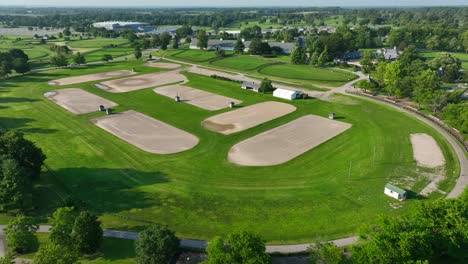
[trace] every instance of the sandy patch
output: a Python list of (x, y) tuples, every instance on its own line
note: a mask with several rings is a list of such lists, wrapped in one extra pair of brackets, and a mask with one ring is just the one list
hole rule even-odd
[(145, 63), (145, 66), (160, 68), (169, 69), (175, 69), (181, 66), (180, 64), (173, 63), (155, 62), (150, 61), (150, 62)]
[(432, 136), (425, 134), (421, 133), (419, 134), (411, 134), (410, 137), (413, 149), (413, 156), (419, 166), (430, 167), (428, 168), (433, 168), (441, 166), (445, 164), (445, 159), (439, 146)]
[(106, 116), (93, 120), (96, 125), (105, 130), (135, 146), (147, 152), (159, 154), (171, 154), (189, 150), (198, 144), (198, 138), (191, 134), (182, 130), (133, 110), (129, 110), (122, 113)]
[(245, 107), (240, 108), (236, 110), (220, 114), (207, 119), (202, 122), (203, 126), (208, 129), (217, 132), (227, 135), (248, 129), (280, 117), (295, 111), (297, 107), (284, 103), (270, 101), (272, 102), (264, 102)]
[(126, 76), (133, 74), (135, 74), (131, 71), (127, 70), (116, 70), (118, 71), (113, 71), (109, 72), (93, 74), (78, 76), (71, 77), (54, 80), (49, 82), (50, 85), (68, 85), (82, 83), (107, 79), (119, 77)]
[(49, 92), (44, 94), (48, 99), (71, 112), (77, 114), (81, 114), (93, 112), (98, 111), (100, 105), (102, 105), (106, 108), (116, 107), (118, 104), (78, 88), (69, 88), (67, 89), (62, 89)]
[(215, 94), (201, 90), (185, 86), (177, 85), (172, 86), (166, 86), (154, 89), (156, 93), (172, 98), (174, 98), (178, 95), (181, 99), (181, 102), (185, 102), (198, 107), (208, 110), (213, 111), (223, 109), (229, 107), (229, 103), (233, 101), (236, 105), (242, 103), (242, 101), (227, 97)]
[(308, 151), (326, 141), (336, 136), (350, 128), (351, 124), (341, 122), (313, 115), (307, 115), (283, 125), (260, 134), (245, 140), (233, 146), (228, 153), (228, 160), (233, 163), (244, 166), (270, 166), (284, 163)]
[(180, 82), (187, 81), (186, 77), (177, 71), (170, 71), (168, 72), (152, 73), (126, 78), (114, 80), (103, 82), (100, 84), (109, 88), (107, 91), (115, 93), (120, 93), (138, 90), (153, 87), (174, 83)]

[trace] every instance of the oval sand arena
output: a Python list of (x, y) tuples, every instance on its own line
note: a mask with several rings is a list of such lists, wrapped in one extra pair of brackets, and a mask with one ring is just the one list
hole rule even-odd
[(100, 83), (102, 85), (109, 88), (105, 90), (113, 93), (121, 93), (143, 89), (153, 87), (160, 86), (168, 84), (180, 82), (187, 81), (186, 77), (177, 71), (170, 71), (168, 72), (164, 72), (145, 74), (133, 77), (126, 78), (108, 81)]
[(229, 107), (229, 103), (233, 101), (236, 105), (242, 103), (242, 101), (220, 95), (215, 94), (201, 90), (185, 86), (177, 85), (172, 86), (166, 86), (159, 88), (153, 89), (156, 93), (167, 97), (174, 98), (179, 95), (180, 99), (180, 102), (184, 102), (201, 108), (207, 110), (213, 111), (223, 109)]
[(445, 164), (445, 159), (443, 154), (439, 146), (432, 136), (422, 133), (417, 134), (411, 134), (410, 137), (413, 149), (413, 156), (419, 166), (433, 168), (441, 166)]
[(202, 122), (204, 127), (210, 130), (227, 135), (245, 130), (296, 111), (296, 107), (286, 103), (270, 101), (247, 106), (236, 110), (224, 113), (208, 118)]
[(158, 154), (173, 154), (191, 149), (197, 145), (199, 140), (196, 136), (153, 118), (132, 110), (121, 113), (107, 116), (92, 120), (96, 125), (131, 144), (147, 152)]
[(233, 163), (244, 166), (269, 166), (281, 164), (291, 160), (300, 155), (310, 150), (324, 142), (342, 133), (353, 125), (346, 123), (337, 121), (313, 115), (307, 115), (283, 125), (260, 134), (245, 140), (233, 146), (228, 153), (228, 160)]
[(93, 74), (78, 76), (71, 77), (54, 80), (49, 82), (50, 85), (68, 85), (88, 82), (114, 78), (126, 76), (134, 74), (134, 72), (127, 70), (116, 70), (118, 71), (113, 71), (109, 72)]
[(69, 88), (52, 91), (44, 94), (48, 99), (71, 112), (77, 114), (83, 114), (98, 111), (101, 104), (106, 108), (116, 107), (115, 106), (119, 105), (111, 101), (88, 92), (81, 89), (75, 88)]

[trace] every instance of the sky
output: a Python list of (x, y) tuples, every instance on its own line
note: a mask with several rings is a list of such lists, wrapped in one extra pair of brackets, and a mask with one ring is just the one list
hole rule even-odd
[(47, 6), (51, 7), (74, 6), (79, 6), (83, 7), (92, 6), (127, 7), (131, 6), (136, 7), (156, 7), (160, 6), (173, 7), (217, 7), (240, 6), (244, 7), (259, 6), (340, 6), (344, 7), (387, 6), (395, 7), (400, 6), (453, 6), (468, 5), (467, 0), (446, 0), (442, 1), (424, 0), (286, 0), (236, 0), (232, 1), (214, 0), (132, 0), (78, 0), (80, 1), (72, 0), (0, 0), (0, 5), (5, 6)]

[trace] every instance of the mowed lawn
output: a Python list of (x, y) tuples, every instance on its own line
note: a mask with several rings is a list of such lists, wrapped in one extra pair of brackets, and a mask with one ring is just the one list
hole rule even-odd
[(208, 60), (216, 58), (216, 56), (215, 52), (211, 51), (197, 50), (183, 50), (183, 51), (172, 54), (171, 56), (175, 58), (175, 59), (179, 59), (190, 62), (201, 62), (208, 61)]
[(232, 56), (228, 56), (225, 58), (220, 59), (211, 61), (210, 64), (216, 66), (229, 69), (244, 71), (254, 70), (262, 66), (273, 63), (272, 61), (259, 56), (241, 55), (234, 55)]
[[(115, 112), (133, 109), (194, 134), (201, 140), (193, 150), (171, 155), (158, 155), (147, 153), (94, 126), (91, 119), (104, 115), (98, 112), (78, 116), (70, 113), (46, 99), (44, 93), (61, 87), (48, 86), (47, 81), (58, 78), (134, 67), (141, 73), (157, 70), (132, 61), (84, 68), (64, 69), (38, 73), (13, 78), (0, 84), (0, 123), (2, 127), (20, 130), (44, 150), (51, 172), (44, 172), (35, 192), (39, 215), (49, 215), (61, 196), (71, 195), (85, 201), (89, 208), (100, 215), (105, 227), (124, 230), (139, 230), (150, 222), (168, 225), (181, 237), (207, 239), (241, 229), (250, 229), (258, 232), (271, 243), (288, 243), (337, 238), (355, 234), (363, 223), (373, 222), (378, 214), (398, 214), (410, 211), (416, 200), (410, 199), (402, 203), (403, 208), (395, 209), (390, 205), (398, 202), (384, 195), (383, 188), (386, 183), (392, 182), (416, 192), (420, 191), (430, 181), (419, 174), (420, 170), (414, 162), (409, 138), (411, 133), (429, 133), (440, 144), (447, 161), (445, 168), (448, 177), (440, 186), (441, 191), (449, 191), (453, 186), (458, 167), (453, 151), (445, 140), (432, 129), (410, 116), (383, 105), (355, 98), (340, 96), (334, 101), (304, 100), (289, 102), (297, 107), (296, 112), (246, 131), (226, 136), (204, 129), (200, 123), (208, 117), (227, 110), (211, 112), (158, 95), (151, 89), (119, 94), (110, 93), (96, 88), (93, 83), (73, 85), (118, 103)], [(336, 113), (340, 121), (354, 125), (348, 131), (285, 164), (269, 167), (241, 167), (227, 162), (227, 153), (233, 144), (308, 114), (313, 114), (327, 117), (330, 112)], [(238, 84), (187, 73), (190, 82), (186, 85), (242, 100), (242, 106), (277, 99), (268, 94), (254, 93), (239, 88)], [(433, 197), (440, 197), (440, 193), (434, 193)]]
[[(468, 69), (468, 54), (466, 53), (461, 53), (451, 52), (447, 52), (450, 54), (455, 57), (460, 59), (462, 63), (462, 67), (466, 72)], [(440, 51), (424, 51), (420, 54), (424, 57), (430, 60), (431, 60), (437, 56), (437, 54), (442, 53), (444, 52)]]
[(262, 68), (259, 72), (261, 73), (278, 77), (294, 79), (303, 80), (328, 81), (348, 82), (356, 78), (357, 76), (353, 74), (338, 70), (333, 70), (326, 68), (313, 67), (306, 65), (277, 64)]
[(130, 42), (126, 39), (120, 38), (97, 38), (93, 39), (88, 39), (72, 41), (65, 43), (69, 46), (73, 48), (103, 48), (108, 45), (118, 45), (116, 46), (123, 45), (128, 43)]

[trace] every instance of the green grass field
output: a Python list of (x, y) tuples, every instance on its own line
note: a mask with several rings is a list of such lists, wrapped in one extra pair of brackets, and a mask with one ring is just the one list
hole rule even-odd
[[(463, 53), (447, 52), (453, 56), (460, 59), (462, 63), (462, 67), (464, 70), (468, 70), (468, 55), (467, 53)], [(420, 54), (424, 57), (430, 60), (431, 60), (436, 57), (437, 54), (442, 53), (441, 51), (424, 51)]]
[(265, 74), (285, 78), (303, 80), (329, 81), (348, 82), (356, 78), (356, 75), (342, 71), (337, 70), (333, 70), (326, 68), (313, 67), (306, 65), (277, 64), (262, 68), (259, 72)]
[(106, 46), (107, 45), (111, 45), (111, 44), (119, 46), (122, 45), (127, 44), (130, 42), (128, 40), (120, 38), (97, 38), (93, 39), (89, 39), (66, 42), (68, 43), (66, 44), (73, 48), (102, 48)]
[(229, 56), (222, 59), (216, 60), (211, 61), (210, 64), (216, 66), (229, 69), (245, 71), (249, 71), (254, 70), (262, 66), (273, 63), (272, 61), (266, 59), (259, 56), (239, 55), (232, 55), (234, 56)]
[[(95, 88), (93, 83), (73, 85), (118, 103), (117, 112), (133, 109), (199, 136), (200, 142), (193, 150), (171, 155), (156, 155), (144, 152), (93, 125), (90, 120), (103, 114), (99, 112), (75, 116), (44, 98), (43, 93), (58, 88), (46, 85), (47, 81), (58, 78), (134, 67), (142, 74), (156, 69), (142, 66), (140, 62), (128, 61), (84, 68), (64, 69), (19, 76), (0, 83), (0, 123), (2, 127), (19, 130), (44, 150), (51, 172), (44, 172), (35, 191), (37, 215), (50, 215), (60, 198), (70, 194), (85, 201), (90, 209), (99, 214), (106, 228), (126, 230), (139, 230), (151, 222), (166, 224), (181, 237), (207, 239), (243, 228), (257, 231), (271, 243), (289, 243), (338, 238), (354, 234), (363, 223), (373, 222), (378, 214), (402, 214), (410, 211), (416, 199), (405, 200), (402, 208), (393, 209), (390, 204), (396, 202), (383, 194), (383, 186), (389, 181), (417, 192), (430, 182), (420, 172), (430, 173), (434, 171), (418, 168), (413, 159), (409, 136), (413, 133), (427, 133), (433, 136), (440, 145), (447, 161), (445, 168), (447, 177), (440, 186), (441, 191), (450, 191), (459, 168), (455, 155), (447, 142), (432, 129), (410, 116), (383, 105), (355, 98), (339, 96), (331, 102), (316, 100), (301, 100), (289, 102), (297, 107), (296, 112), (246, 131), (227, 136), (208, 131), (200, 125), (203, 119), (227, 110), (214, 112), (206, 111), (188, 104), (177, 104), (170, 98), (158, 95), (149, 89), (120, 94), (109, 93)], [(334, 111), (340, 120), (354, 125), (348, 131), (289, 162), (278, 166), (253, 168), (236, 166), (227, 161), (228, 149), (238, 142), (307, 114), (325, 116)], [(204, 90), (242, 100), (244, 106), (269, 100), (282, 101), (267, 94), (261, 94), (239, 89), (238, 84), (186, 73), (190, 81), (187, 85)], [(441, 197), (438, 192), (430, 197)]]
[[(128, 264), (135, 263), (134, 240), (129, 240), (113, 238), (108, 238), (104, 237), (102, 247), (99, 252), (91, 256), (86, 256), (79, 260), (82, 264), (105, 264), (109, 263), (116, 264)], [(42, 247), (49, 243), (49, 233), (36, 233), (39, 241), (39, 246)], [(21, 258), (29, 259), (33, 259), (36, 253), (37, 252), (33, 252), (28, 254), (20, 255)]]
[(210, 60), (216, 58), (216, 56), (215, 52), (211, 51), (195, 50), (183, 50), (183, 51), (172, 53), (172, 55), (171, 56), (177, 59), (179, 59), (190, 62), (202, 62)]

